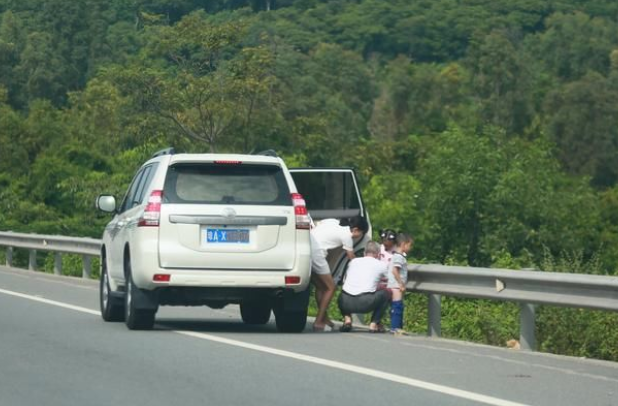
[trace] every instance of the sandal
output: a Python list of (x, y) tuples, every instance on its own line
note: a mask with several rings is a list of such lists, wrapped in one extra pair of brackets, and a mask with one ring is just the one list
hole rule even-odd
[(352, 329), (352, 324), (350, 323), (345, 323), (339, 328), (340, 332), (350, 332)]
[(377, 324), (375, 329), (369, 329), (369, 332), (372, 333), (385, 333), (386, 331), (386, 330), (382, 324), (380, 323), (381, 324)]

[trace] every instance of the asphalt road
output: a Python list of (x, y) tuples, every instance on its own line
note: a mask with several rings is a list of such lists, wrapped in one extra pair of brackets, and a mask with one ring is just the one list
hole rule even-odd
[(217, 310), (206, 308), (161, 308), (154, 331), (130, 331), (121, 323), (105, 323), (98, 314), (98, 285), (96, 281), (86, 281), (0, 267), (0, 406), (167, 405), (363, 405), (390, 404), (433, 405), (492, 405), (505, 406), (528, 405), (618, 405), (618, 364), (608, 362), (517, 351), (420, 336), (374, 335), (360, 329), (346, 334), (336, 332), (326, 333), (280, 334), (272, 323), (261, 327), (244, 326), (235, 307)]

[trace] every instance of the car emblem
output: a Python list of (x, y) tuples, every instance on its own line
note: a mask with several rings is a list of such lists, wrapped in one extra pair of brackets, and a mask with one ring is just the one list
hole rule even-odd
[(229, 207), (225, 208), (224, 208), (222, 212), (222, 216), (226, 219), (229, 220), (233, 219), (236, 215), (236, 211), (232, 208)]

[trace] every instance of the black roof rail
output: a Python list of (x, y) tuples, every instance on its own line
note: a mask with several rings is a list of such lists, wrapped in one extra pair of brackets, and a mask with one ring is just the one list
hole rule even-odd
[(267, 150), (261, 151), (257, 153), (254, 154), (256, 155), (260, 155), (274, 157), (278, 157), (278, 155), (275, 150), (271, 149), (269, 149)]
[(172, 147), (168, 147), (170, 148), (167, 148), (160, 150), (153, 154), (151, 158), (153, 158), (164, 155), (171, 155), (175, 154), (175, 149)]

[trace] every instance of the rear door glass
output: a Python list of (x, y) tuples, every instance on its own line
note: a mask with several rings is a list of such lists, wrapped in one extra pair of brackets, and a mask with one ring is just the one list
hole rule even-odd
[(169, 168), (166, 178), (164, 190), (164, 202), (180, 204), (222, 204), (245, 205), (292, 205), (290, 193), (281, 167), (275, 165), (227, 164), (192, 164), (177, 164)]
[(145, 167), (144, 174), (140, 180), (135, 196), (133, 200), (133, 206), (137, 205), (142, 203), (145, 194), (156, 171), (158, 164), (153, 164)]
[(123, 203), (121, 204), (119, 212), (123, 212), (133, 207), (135, 205), (133, 204), (138, 189), (141, 181), (144, 175), (145, 169), (143, 168), (138, 171), (138, 172), (134, 178), (123, 200)]
[(326, 218), (347, 218), (364, 214), (362, 199), (353, 169), (296, 168), (290, 170), (298, 191), (303, 195), (308, 209), (313, 219), (318, 220)]

